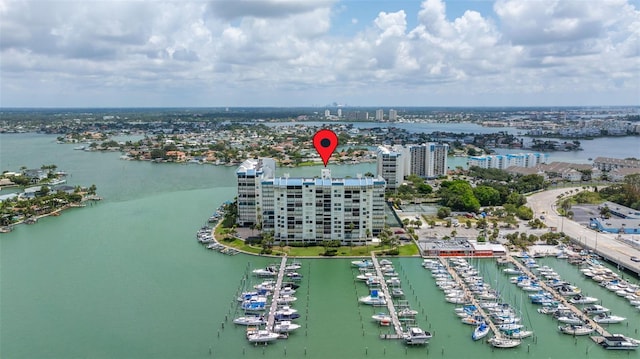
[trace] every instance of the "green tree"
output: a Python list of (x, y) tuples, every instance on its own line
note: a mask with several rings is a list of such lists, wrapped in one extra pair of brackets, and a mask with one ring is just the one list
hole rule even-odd
[(451, 214), (451, 210), (449, 207), (443, 206), (444, 207), (440, 207), (437, 212), (437, 217), (441, 219), (443, 219), (450, 216)]
[(478, 186), (473, 189), (474, 196), (478, 199), (481, 206), (492, 206), (501, 204), (500, 192), (492, 187), (486, 186)]

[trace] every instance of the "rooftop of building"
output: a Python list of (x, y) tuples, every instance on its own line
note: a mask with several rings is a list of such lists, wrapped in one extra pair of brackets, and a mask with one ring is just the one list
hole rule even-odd
[(596, 157), (594, 161), (594, 163), (606, 163), (622, 165), (637, 167), (640, 167), (640, 160), (632, 159), (624, 159), (605, 157)]

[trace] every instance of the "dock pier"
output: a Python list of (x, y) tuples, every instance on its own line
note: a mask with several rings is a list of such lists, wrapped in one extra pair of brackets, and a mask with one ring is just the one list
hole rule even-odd
[(286, 265), (287, 259), (286, 255), (282, 258), (278, 273), (271, 304), (267, 320), (267, 329), (271, 330), (273, 328), (275, 321), (275, 314), (278, 305), (276, 300), (279, 296), (282, 285), (285, 272)]
[(446, 258), (440, 256), (439, 260), (447, 270), (447, 271), (463, 290), (466, 298), (467, 297), (470, 299), (472, 304), (476, 307), (478, 312), (482, 316), (489, 327), (493, 333), (494, 337), (499, 338), (503, 338), (502, 332), (498, 329), (489, 316), (479, 304), (477, 300), (472, 294), (465, 283), (454, 269), (450, 267)]
[(372, 262), (374, 266), (377, 275), (381, 280), (381, 284), (380, 286), (384, 296), (390, 316), (391, 316), (393, 326), (395, 331), (395, 335), (385, 334), (381, 335), (382, 339), (403, 339), (403, 333), (402, 326), (399, 319), (386, 282), (384, 278), (383, 274), (376, 256), (373, 252), (372, 254)]
[(574, 305), (567, 300), (556, 291), (550, 287), (543, 281), (539, 280), (537, 276), (532, 273), (525, 265), (516, 260), (511, 256), (507, 255), (507, 260), (512, 263), (526, 275), (530, 278), (536, 280), (543, 289), (553, 295), (554, 299), (566, 306), (570, 310), (581, 318), (584, 318), (588, 324), (592, 326), (599, 335), (604, 336), (609, 336), (612, 335), (599, 324), (592, 320), (588, 315), (584, 313)]

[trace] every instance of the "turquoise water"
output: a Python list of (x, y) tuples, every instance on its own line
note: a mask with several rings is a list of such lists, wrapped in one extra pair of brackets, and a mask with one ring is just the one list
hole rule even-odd
[[(69, 184), (95, 184), (104, 200), (86, 208), (65, 211), (61, 216), (43, 219), (33, 226), (18, 226), (11, 234), (0, 234), (0, 358), (9, 358), (396, 358), (400, 357), (477, 358), (617, 358), (640, 357), (638, 353), (614, 353), (603, 350), (586, 338), (575, 339), (557, 333), (555, 321), (538, 313), (490, 260), (476, 261), (487, 280), (494, 281), (509, 302), (522, 305), (523, 318), (536, 333), (536, 339), (527, 339), (515, 350), (492, 350), (486, 343), (470, 341), (471, 328), (459, 322), (429, 273), (421, 267), (418, 258), (393, 259), (412, 307), (419, 310), (418, 324), (435, 334), (428, 347), (408, 348), (398, 341), (378, 339), (379, 334), (388, 331), (375, 325), (369, 318), (380, 309), (357, 304), (357, 297), (368, 294), (364, 284), (354, 282), (355, 274), (347, 259), (303, 260), (303, 280), (294, 306), (303, 316), (298, 322), (304, 326), (289, 337), (266, 347), (250, 345), (244, 337), (244, 327), (235, 327), (231, 322), (236, 312), (236, 294), (246, 286), (243, 280), (248, 270), (270, 264), (272, 259), (245, 255), (227, 256), (207, 250), (196, 242), (195, 233), (217, 206), (235, 195), (234, 168), (192, 165), (177, 165), (122, 161), (117, 153), (90, 153), (72, 150), (73, 146), (56, 144), (52, 135), (0, 135), (0, 169), (6, 170), (52, 163), (71, 174)], [(616, 325), (614, 331), (639, 337), (640, 313), (613, 294), (582, 278), (577, 269), (564, 262), (548, 258), (541, 262), (551, 265), (566, 279), (577, 283), (589, 294), (599, 298), (617, 314), (628, 317), (627, 324)], [(330, 166), (336, 177), (375, 170), (372, 163), (355, 166)], [(320, 167), (287, 170), (296, 175), (316, 175)]]

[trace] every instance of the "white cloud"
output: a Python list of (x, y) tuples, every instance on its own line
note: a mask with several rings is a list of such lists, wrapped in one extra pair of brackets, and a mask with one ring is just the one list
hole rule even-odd
[[(479, 103), (457, 102), (483, 97), (503, 106), (505, 98), (528, 102), (531, 94), (566, 94), (566, 104), (580, 104), (584, 93), (599, 93), (605, 104), (636, 103), (640, 93), (640, 12), (624, 0), (601, 1), (551, 0), (497, 0), (490, 14), (469, 10), (450, 20), (444, 0), (424, 0), (418, 13), (379, 11), (377, 17), (366, 19), (363, 14), (350, 14), (342, 20), (362, 29), (353, 35), (336, 35), (331, 32), (345, 9), (344, 4), (328, 1), (296, 0), (227, 0), (176, 2), (136, 1), (40, 1), (0, 0), (0, 106), (80, 106), (253, 105), (256, 95), (267, 105), (297, 105), (304, 94), (321, 98), (309, 98), (307, 103), (324, 103), (345, 96), (340, 102), (367, 105), (387, 104), (438, 105), (427, 98), (449, 99), (453, 104), (472, 105)], [(35, 85), (40, 96), (31, 96)]]

